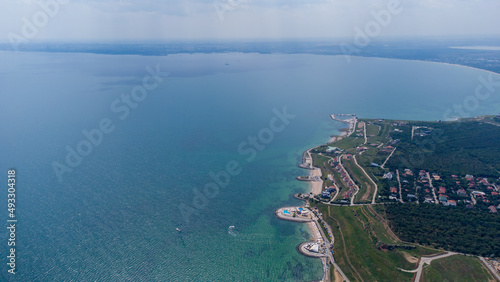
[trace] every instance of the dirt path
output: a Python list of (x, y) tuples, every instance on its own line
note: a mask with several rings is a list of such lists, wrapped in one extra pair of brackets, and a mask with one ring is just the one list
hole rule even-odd
[(411, 263), (418, 263), (418, 258), (413, 256), (406, 252), (402, 251), (403, 254), (406, 260)]
[(345, 281), (338, 271), (336, 270), (338, 269), (334, 268), (334, 282), (340, 282)]
[(381, 166), (382, 169), (384, 169), (384, 167), (388, 160), (389, 160), (396, 150), (396, 148), (394, 148), (394, 149), (391, 153), (386, 159), (382, 165)]
[(399, 170), (396, 170), (398, 185), (399, 183), (399, 193), (400, 197), (399, 201), (402, 203), (404, 203), (403, 199), (402, 198), (402, 187), (401, 183), (400, 178)]
[[(369, 216), (367, 211), (365, 209), (363, 205), (360, 210), (367, 219), (370, 227), (370, 230), (366, 230), (369, 232), (378, 240), (379, 240), (379, 238), (373, 228), (373, 226), (377, 223), (374, 223), (374, 219), (370, 216)], [(364, 222), (363, 225), (364, 227)]]
[(426, 174), (426, 175), (428, 179), (431, 190), (434, 198), (435, 204), (439, 204), (439, 202), (435, 192), (435, 187), (433, 186), (432, 179), (428, 171)]
[(384, 226), (385, 229), (390, 237), (394, 239), (397, 242), (401, 242), (403, 241), (399, 239), (388, 225), (387, 220), (380, 215), (374, 210), (372, 206), (368, 205), (367, 204), (367, 209), (381, 221)]
[(368, 141), (366, 129), (366, 122), (363, 122), (364, 128), (364, 138), (365, 140), (364, 145), (367, 144)]
[(347, 262), (351, 268), (359, 278), (362, 281), (364, 281), (361, 276), (353, 266), (349, 258), (348, 254), (344, 237), (342, 230), (340, 226), (340, 222), (336, 219), (331, 216), (330, 207), (328, 207), (328, 216), (337, 223), (339, 227), (338, 229), (340, 233), (344, 250), (344, 253), (347, 260)]
[(420, 128), (416, 126), (412, 126), (411, 139), (412, 141), (414, 138), (414, 133), (415, 129), (416, 129)]

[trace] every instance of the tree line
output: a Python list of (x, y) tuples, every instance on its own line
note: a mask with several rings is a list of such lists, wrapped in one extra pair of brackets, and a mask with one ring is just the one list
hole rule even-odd
[(393, 231), (404, 241), (417, 243), (447, 250), (476, 255), (491, 257), (500, 257), (500, 214), (485, 213), (477, 210), (455, 208), (432, 204), (385, 204), (387, 218)]

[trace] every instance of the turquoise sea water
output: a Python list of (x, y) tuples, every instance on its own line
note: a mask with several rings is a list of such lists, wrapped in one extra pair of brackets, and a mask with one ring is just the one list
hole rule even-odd
[[(17, 275), (7, 274), (7, 230), (3, 228), (0, 249), (3, 259), (0, 276), (1, 281), (91, 281), (160, 280), (165, 281), (285, 281), (321, 279), (321, 261), (301, 256), (296, 250), (297, 245), (308, 238), (306, 225), (276, 220), (273, 209), (287, 205), (300, 204), (290, 195), (307, 190), (308, 186), (293, 179), (306, 172), (297, 167), (302, 152), (309, 147), (324, 143), (343, 126), (328, 119), (330, 113), (357, 113), (360, 117), (429, 120), (442, 119), (447, 110), (464, 103), (480, 83), (479, 77), (487, 78), (489, 73), (468, 68), (434, 63), (355, 57), (349, 65), (342, 56), (234, 54), (171, 55), (163, 57), (43, 53), (4, 53), (0, 54), (0, 133), (0, 179), (6, 184), (7, 168), (17, 169)], [(84, 136), (81, 131), (96, 129), (104, 118), (108, 118), (115, 128), (113, 132), (103, 135), (102, 142), (59, 182), (52, 166), (54, 161), (65, 165), (66, 146), (75, 149)], [(143, 83), (147, 65), (154, 69), (158, 66), (170, 74), (137, 105), (123, 121), (111, 107), (114, 101)], [(495, 114), (500, 111), (498, 88), (488, 99), (478, 101), (477, 109), (466, 112), (471, 116), (481, 114)], [(215, 182), (209, 174), (227, 170), (227, 165), (237, 163), (240, 172), (214, 190), (203, 191), (207, 184)], [(284, 108), (295, 117), (278, 132), (269, 133), (270, 121), (281, 127), (281, 120), (272, 118)], [(260, 143), (253, 160), (248, 150), (249, 137), (260, 133), (268, 144)], [(7, 218), (7, 191), (0, 189), (1, 217), (5, 226)], [(235, 226), (236, 232), (227, 233), (229, 226)], [(197, 211), (187, 217), (183, 211)]]

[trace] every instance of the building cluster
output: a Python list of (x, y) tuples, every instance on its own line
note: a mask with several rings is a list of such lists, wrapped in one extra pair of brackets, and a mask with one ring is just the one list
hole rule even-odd
[(322, 192), (321, 197), (321, 198), (330, 200), (333, 194), (334, 194), (336, 190), (334, 186), (331, 186), (329, 187), (325, 190)]
[[(349, 177), (347, 172), (344, 167), (340, 164), (338, 157), (337, 157), (333, 159), (333, 162), (331, 162), (331, 166), (335, 168), (339, 173), (341, 175), (342, 181), (346, 184), (349, 189), (345, 194), (344, 196), (344, 200), (349, 200), (354, 194), (356, 190), (356, 186), (352, 179)], [(352, 155), (348, 154), (348, 155), (344, 156), (349, 159), (350, 158), (352, 158)]]
[[(490, 179), (483, 177), (475, 177), (471, 175), (460, 176), (456, 175), (443, 176), (436, 173), (432, 173), (422, 170), (415, 173), (409, 169), (405, 169), (400, 178), (400, 183), (396, 178), (394, 172), (387, 172), (381, 177), (386, 181), (387, 187), (385, 193), (390, 200), (399, 200), (400, 194), (405, 202), (419, 201), (425, 203), (434, 203), (441, 204), (445, 206), (453, 206), (462, 205), (468, 208), (472, 208), (478, 204), (488, 207), (489, 211), (496, 214), (500, 208), (500, 193), (499, 189), (500, 179)], [(401, 191), (398, 190), (401, 186)]]
[(489, 257), (485, 258), (486, 262), (495, 270), (500, 274), (500, 259), (496, 258), (487, 258)]

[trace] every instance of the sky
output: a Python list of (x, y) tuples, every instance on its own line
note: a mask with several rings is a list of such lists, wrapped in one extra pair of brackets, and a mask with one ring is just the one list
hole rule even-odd
[(370, 32), (377, 36), (391, 37), (406, 36), (441, 36), (500, 35), (500, 0), (494, 0), (234, 0), (42, 0), (0, 0), (0, 41), (25, 40), (24, 42), (49, 40), (64, 41), (170, 40), (227, 39), (271, 39), (275, 40), (294, 39), (331, 39), (355, 36), (357, 32)]

